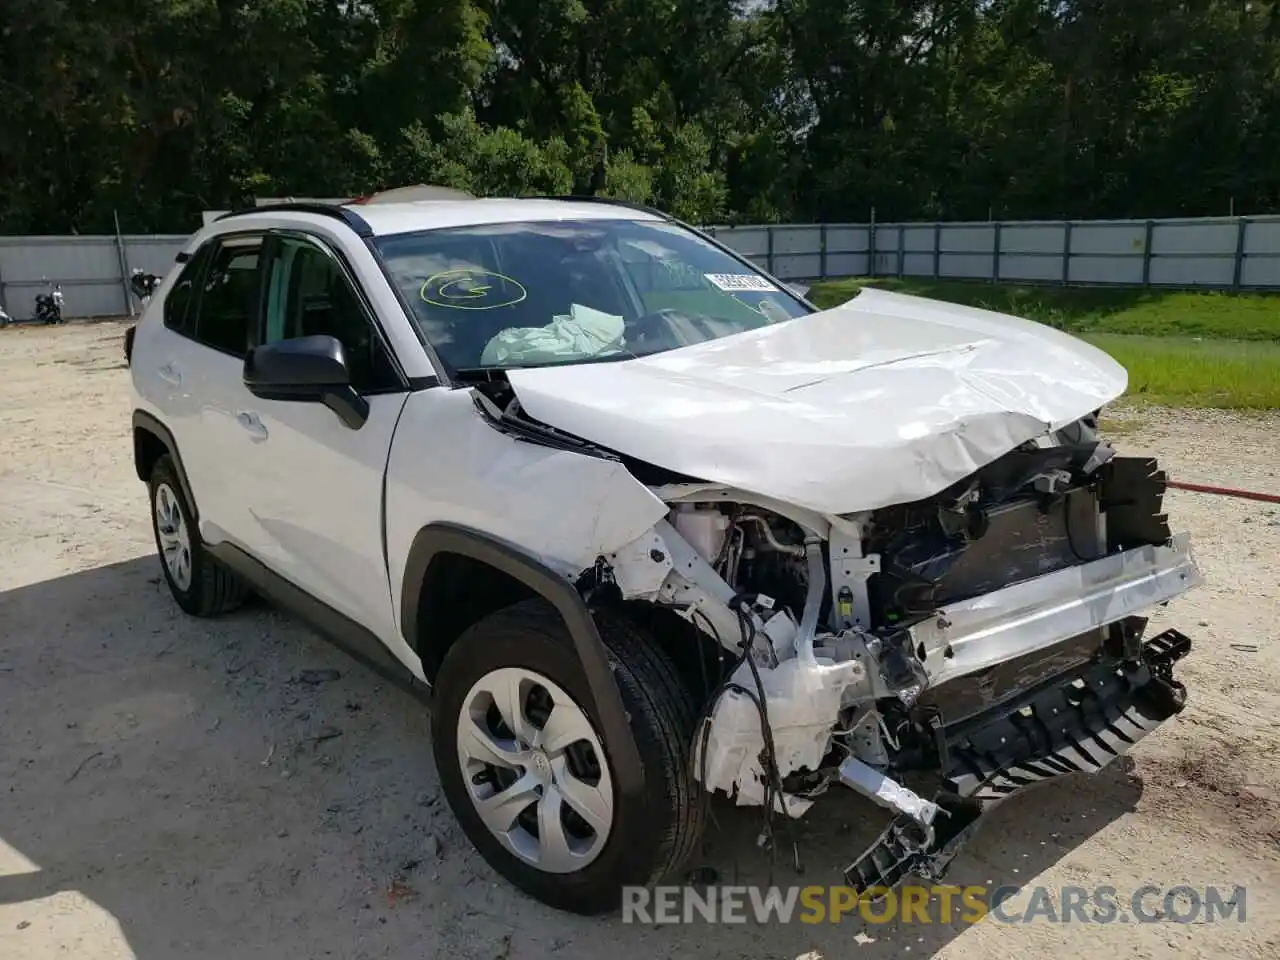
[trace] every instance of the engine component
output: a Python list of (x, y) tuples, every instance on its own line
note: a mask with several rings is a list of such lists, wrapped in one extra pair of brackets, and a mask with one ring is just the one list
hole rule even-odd
[(683, 504), (674, 511), (673, 524), (676, 529), (694, 548), (706, 560), (713, 563), (720, 556), (730, 523), (729, 517), (721, 510), (696, 504)]
[[(758, 669), (773, 743), (773, 753), (781, 778), (802, 770), (816, 770), (830, 748), (832, 721), (839, 715), (841, 695), (846, 687), (861, 680), (863, 668), (857, 661), (830, 664), (796, 657), (780, 662), (776, 668)], [(731, 678), (730, 689), (719, 698), (708, 721), (710, 728), (695, 735), (695, 771), (707, 790), (736, 795), (738, 805), (764, 805), (769, 776), (762, 762), (761, 712), (753, 699), (756, 684), (749, 667), (743, 663)], [(786, 793), (774, 798), (775, 809), (792, 817), (803, 815), (812, 801)]]

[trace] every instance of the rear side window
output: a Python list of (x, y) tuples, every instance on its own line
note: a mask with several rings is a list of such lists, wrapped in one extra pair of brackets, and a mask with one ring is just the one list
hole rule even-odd
[(251, 347), (255, 332), (260, 289), (259, 266), (262, 237), (225, 237), (211, 252), (199, 291), (194, 334), (194, 339), (203, 344), (238, 357), (243, 357)]
[(200, 248), (182, 269), (174, 286), (165, 299), (163, 310), (163, 321), (166, 328), (190, 337), (193, 332), (188, 322), (194, 315), (191, 309), (209, 253), (210, 245), (206, 244)]

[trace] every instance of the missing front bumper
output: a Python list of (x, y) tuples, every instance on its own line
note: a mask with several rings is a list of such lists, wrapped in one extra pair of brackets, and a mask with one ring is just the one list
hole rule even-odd
[(1172, 677), (1172, 665), (1190, 652), (1191, 640), (1176, 630), (1168, 630), (1147, 641), (1136, 664), (1110, 660), (1074, 672), (990, 716), (984, 716), (947, 730), (943, 777), (937, 802), (940, 811), (929, 827), (906, 815), (896, 818), (873, 845), (844, 871), (847, 885), (871, 898), (897, 885), (910, 873), (931, 881), (940, 880), (954, 856), (979, 827), (982, 816), (1000, 802), (1032, 784), (1071, 773), (1099, 771), (1180, 710), (1185, 705), (1185, 688)]
[(1022, 656), (1051, 648), (1070, 638), (1099, 629), (1171, 600), (1203, 582), (1195, 561), (1188, 535), (1179, 534), (1163, 545), (1144, 545), (1005, 587), (1000, 590), (942, 607), (938, 615), (909, 628), (910, 649), (919, 651), (930, 687), (938, 687), (957, 678), (978, 673)]

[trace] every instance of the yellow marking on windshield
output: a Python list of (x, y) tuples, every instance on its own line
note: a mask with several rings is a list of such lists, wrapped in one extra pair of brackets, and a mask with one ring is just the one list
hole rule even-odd
[[(516, 304), (527, 298), (527, 290), (521, 283), (513, 278), (491, 271), (456, 268), (434, 274), (425, 281), (420, 289), (420, 298), (427, 304), (450, 309), (471, 310), (489, 310)], [(478, 303), (467, 301), (490, 301)]]

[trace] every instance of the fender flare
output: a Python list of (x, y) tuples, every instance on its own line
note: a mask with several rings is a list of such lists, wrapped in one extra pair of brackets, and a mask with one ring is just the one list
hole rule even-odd
[(644, 771), (627, 713), (609, 662), (608, 654), (590, 610), (572, 583), (521, 548), (479, 530), (443, 521), (422, 527), (414, 538), (407, 559), (401, 593), (401, 633), (411, 648), (415, 647), (422, 587), (433, 559), (440, 554), (458, 554), (489, 565), (523, 583), (555, 607), (569, 631), (592, 698), (595, 713), (603, 729), (619, 790), (624, 796), (641, 796), (644, 786)]
[(164, 446), (174, 462), (183, 495), (190, 508), (193, 520), (199, 522), (199, 509), (195, 498), (173, 435), (157, 418), (143, 410), (135, 409), (132, 416), (132, 424), (134, 432), (134, 451), (135, 471), (139, 479), (145, 483), (151, 479), (145, 473), (137, 442), (137, 431), (142, 430), (155, 436)]

